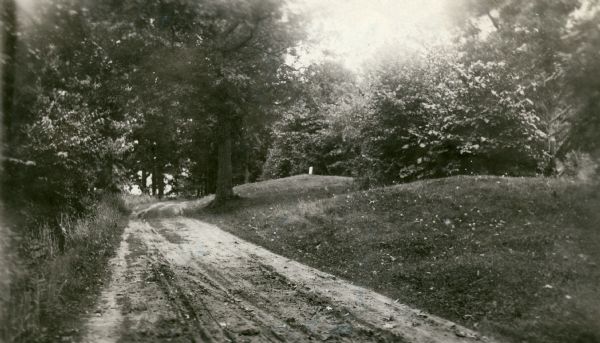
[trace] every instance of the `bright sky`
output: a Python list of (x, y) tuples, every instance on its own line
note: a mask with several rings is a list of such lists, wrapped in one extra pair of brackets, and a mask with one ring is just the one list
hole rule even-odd
[(319, 41), (301, 55), (301, 64), (305, 64), (329, 55), (341, 61), (348, 67), (354, 70), (359, 70), (361, 65), (370, 59), (380, 49), (393, 46), (397, 49), (409, 49), (421, 46), (425, 44), (447, 40), (450, 21), (446, 14), (446, 7), (451, 0), (292, 0), (297, 7), (308, 9), (312, 13), (313, 23), (309, 29), (312, 38)]
[[(449, 24), (446, 7), (453, 0), (290, 0), (291, 6), (303, 10), (308, 10), (311, 14), (313, 21), (309, 28), (310, 36), (318, 42), (307, 47), (306, 51), (301, 51), (301, 66), (326, 57), (340, 60), (344, 65), (354, 70), (359, 70), (361, 65), (373, 57), (376, 52), (385, 47), (393, 46), (397, 49), (409, 49), (433, 42), (446, 41)], [(27, 10), (42, 0), (18, 0), (23, 7)]]

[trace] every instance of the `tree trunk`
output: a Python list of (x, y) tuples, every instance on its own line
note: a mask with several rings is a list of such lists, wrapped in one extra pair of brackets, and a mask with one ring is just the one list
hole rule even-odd
[(159, 166), (157, 171), (157, 183), (158, 195), (161, 200), (164, 196), (165, 185), (164, 180), (164, 175), (162, 166)]
[(158, 180), (157, 174), (156, 161), (153, 166), (152, 177), (152, 186), (151, 184), (152, 196), (153, 196), (157, 195), (157, 187), (158, 183), (157, 178)]
[(147, 174), (146, 170), (142, 170), (141, 172), (141, 176), (140, 189), (142, 193), (143, 194), (147, 194), (147, 186), (146, 182), (147, 178)]
[(235, 197), (233, 192), (232, 173), (232, 134), (231, 119), (222, 117), (218, 127), (220, 127), (218, 147), (218, 161), (216, 187), (215, 198), (215, 203), (220, 204)]
[[(158, 190), (158, 195), (159, 199), (161, 199), (165, 196), (164, 195), (165, 186), (161, 179), (158, 184), (157, 186)], [(163, 174), (159, 174), (158, 177), (160, 179), (162, 175)]]
[(251, 176), (249, 168), (249, 158), (248, 147), (247, 145), (244, 149), (244, 184), (246, 184), (250, 183), (250, 176)]
[[(2, 106), (1, 111), (4, 135), (3, 143), (10, 147), (13, 140), (13, 119), (16, 65), (17, 33), (17, 25), (16, 4), (14, 0), (3, 0), (3, 8), (0, 8), (0, 13), (4, 29), (1, 36), (3, 40), (0, 49), (0, 53), (3, 53), (5, 59), (3, 68), (1, 73), (2, 77), (0, 81), (1, 91), (0, 101)], [(4, 154), (8, 153), (10, 149), (4, 149)]]
[(115, 165), (112, 156), (107, 159), (105, 167), (105, 172), (104, 183), (103, 187), (107, 192), (112, 193), (119, 193), (119, 186), (117, 180), (118, 180), (115, 174)]
[(247, 162), (245, 166), (244, 177), (244, 183), (246, 184), (250, 183), (250, 176), (251, 176), (248, 164)]

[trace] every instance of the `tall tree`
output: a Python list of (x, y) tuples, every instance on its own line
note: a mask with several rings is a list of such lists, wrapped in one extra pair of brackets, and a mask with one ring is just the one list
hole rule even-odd
[(120, 109), (120, 98), (115, 97), (114, 85), (121, 76), (120, 70), (114, 67), (111, 58), (97, 41), (88, 13), (79, 1), (57, 0), (39, 6), (32, 15), (31, 24), (23, 27), (19, 34), (18, 61), (28, 68), (17, 68), (15, 101), (11, 121), (11, 138), (10, 151), (13, 158), (7, 161), (3, 183), (6, 192), (20, 195), (8, 197), (5, 201), (15, 207), (13, 213), (32, 208), (40, 215), (55, 219), (62, 214), (85, 211), (96, 196), (93, 187), (114, 190), (119, 182), (115, 179), (116, 163), (130, 146), (128, 139), (130, 125)]
[(293, 48), (301, 37), (297, 19), (285, 11), (284, 2), (277, 0), (265, 0), (259, 1), (238, 0), (234, 1), (210, 1), (205, 8), (204, 21), (210, 23), (203, 31), (199, 45), (207, 63), (205, 70), (211, 79), (210, 90), (204, 99), (210, 112), (216, 120), (218, 166), (215, 197), (215, 203), (221, 203), (234, 197), (232, 180), (233, 174), (232, 161), (233, 139), (240, 136), (242, 126), (257, 121), (267, 125), (275, 113), (273, 106), (282, 100), (277, 98), (277, 88), (286, 86), (285, 57), (289, 49)]
[(554, 1), (534, 0), (525, 2), (513, 0), (487, 0), (483, 1), (464, 0), (455, 2), (450, 5), (456, 10), (455, 17), (464, 29), (461, 37), (466, 61), (475, 61), (479, 60), (505, 63), (519, 74), (515, 82), (520, 84), (528, 93), (528, 97), (533, 103), (541, 121), (540, 127), (546, 135), (546, 145), (549, 156), (546, 172), (551, 173), (554, 167), (554, 158), (561, 154), (562, 148), (569, 136), (568, 122), (574, 111), (568, 90), (564, 85), (565, 68), (563, 55), (567, 47), (564, 38), (568, 33), (572, 15), (581, 5), (581, 0), (558, 0)]

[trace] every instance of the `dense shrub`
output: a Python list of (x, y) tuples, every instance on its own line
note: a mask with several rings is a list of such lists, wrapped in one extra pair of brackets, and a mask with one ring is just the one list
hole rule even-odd
[(503, 62), (464, 62), (458, 52), (439, 50), (442, 52), (419, 54), (399, 59), (395, 56), (381, 56), (379, 63), (371, 66), (369, 77), (365, 83), (351, 91), (345, 88), (345, 96), (334, 99), (318, 99), (316, 108), (303, 104), (294, 106), (275, 127), (274, 138), (263, 172), (265, 177), (283, 177), (306, 172), (311, 165), (317, 173), (356, 176), (366, 184), (407, 182), (411, 180), (463, 174), (532, 175), (543, 173), (550, 159), (547, 149), (547, 137), (533, 102), (528, 98), (527, 89), (519, 84), (520, 77)]
[(367, 176), (379, 182), (390, 183), (460, 174), (531, 175), (541, 172), (548, 159), (544, 145), (545, 134), (538, 128), (539, 119), (522, 87), (515, 81), (519, 78), (501, 63), (479, 62), (464, 64), (450, 53), (440, 55), (427, 55), (397, 63), (389, 62), (373, 73), (374, 98), (372, 116), (363, 123), (363, 137), (362, 166)]

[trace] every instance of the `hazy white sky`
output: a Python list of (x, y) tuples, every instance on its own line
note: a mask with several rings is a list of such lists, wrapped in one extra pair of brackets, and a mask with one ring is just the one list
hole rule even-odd
[(358, 69), (362, 63), (372, 58), (374, 54), (382, 48), (392, 46), (407, 49), (437, 41), (445, 41), (448, 37), (448, 28), (450, 24), (446, 9), (449, 0), (293, 0), (299, 7), (308, 8), (311, 12), (314, 20), (309, 30), (311, 34), (319, 43), (312, 47), (309, 52), (304, 54), (302, 59), (306, 62), (319, 59), (325, 55), (332, 54), (351, 69)]
[(34, 0), (17, 0), (17, 3), (19, 3), (19, 5), (26, 9), (30, 9), (34, 4), (34, 3), (38, 1)]
[[(446, 40), (449, 21), (446, 15), (446, 6), (453, 0), (289, 0), (293, 7), (310, 11), (313, 22), (309, 28), (310, 36), (319, 42), (310, 47), (310, 51), (302, 53), (302, 64), (321, 59), (325, 56), (341, 60), (348, 68), (357, 70), (362, 63), (370, 59), (380, 48), (388, 46), (402, 47), (406, 49), (435, 41)], [(18, 0), (21, 6), (29, 8), (44, 0)]]

